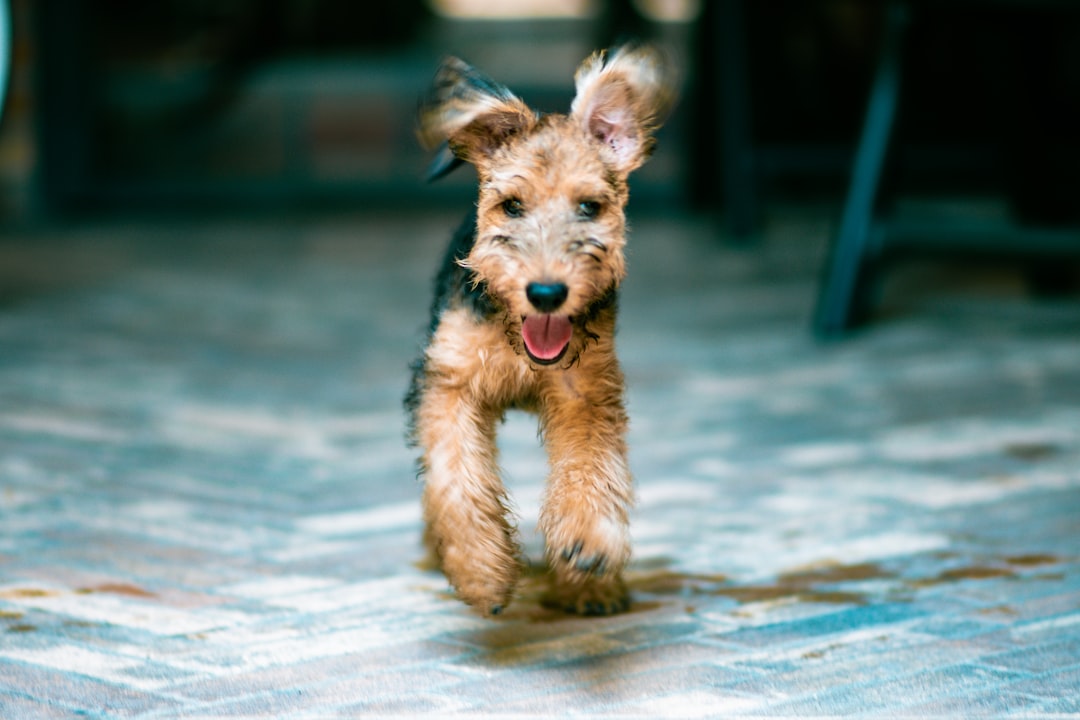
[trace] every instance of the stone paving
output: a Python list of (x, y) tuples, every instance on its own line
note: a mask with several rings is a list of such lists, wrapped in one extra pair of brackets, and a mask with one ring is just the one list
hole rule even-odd
[[(796, 208), (775, 212), (758, 247), (732, 249), (694, 219), (636, 218), (618, 342), (630, 385), (631, 458), (638, 485), (631, 613), (583, 620), (543, 609), (538, 602), (543, 568), (532, 568), (506, 615), (485, 621), (453, 599), (442, 576), (423, 568), (414, 459), (404, 445), (400, 400), (425, 321), (430, 277), (456, 216), (441, 212), (410, 218), (353, 216), (97, 222), (19, 233), (0, 239), (0, 718), (173, 717), (584, 716), (602, 717), (871, 716), (1055, 717), (1080, 714), (1080, 300), (1027, 300), (1008, 272), (915, 267), (892, 275), (880, 321), (845, 343), (818, 345), (806, 331), (832, 212)], [(530, 558), (541, 557), (534, 525), (546, 464), (529, 417), (512, 416), (502, 430), (501, 456)]]

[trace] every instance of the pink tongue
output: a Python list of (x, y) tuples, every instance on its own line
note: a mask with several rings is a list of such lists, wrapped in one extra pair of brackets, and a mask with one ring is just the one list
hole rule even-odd
[(522, 328), (523, 339), (530, 354), (540, 360), (552, 360), (558, 357), (570, 341), (572, 334), (572, 326), (568, 317), (546, 314), (544, 315), (531, 315), (525, 318)]

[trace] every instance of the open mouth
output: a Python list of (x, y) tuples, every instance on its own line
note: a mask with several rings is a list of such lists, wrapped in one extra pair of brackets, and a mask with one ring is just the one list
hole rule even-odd
[(552, 364), (559, 361), (567, 351), (574, 330), (569, 316), (549, 314), (537, 314), (524, 317), (522, 324), (522, 336), (527, 355), (535, 362), (544, 365)]

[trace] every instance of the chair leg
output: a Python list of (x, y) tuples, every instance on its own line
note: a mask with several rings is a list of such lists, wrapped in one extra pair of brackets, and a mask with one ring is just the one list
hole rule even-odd
[(825, 270), (814, 320), (814, 333), (825, 339), (838, 337), (853, 328), (865, 317), (867, 270), (878, 249), (872, 241), (872, 226), (899, 96), (903, 36), (907, 21), (907, 9), (903, 2), (891, 2), (887, 10), (882, 48), (872, 85), (861, 135), (856, 151), (850, 184), (839, 228)]
[(743, 0), (720, 0), (708, 4), (713, 6), (711, 31), (719, 45), (717, 60), (723, 118), (721, 141), (723, 200), (727, 216), (727, 225), (732, 238), (738, 240), (745, 239), (756, 231), (758, 223), (757, 181), (752, 134), (748, 82), (749, 66), (744, 38), (746, 27), (743, 10)]

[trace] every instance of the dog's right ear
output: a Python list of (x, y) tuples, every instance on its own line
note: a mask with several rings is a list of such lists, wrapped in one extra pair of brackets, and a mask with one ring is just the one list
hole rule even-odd
[(653, 134), (674, 101), (674, 84), (670, 66), (657, 48), (644, 45), (626, 45), (609, 52), (596, 52), (580, 66), (575, 76), (576, 94), (571, 109), (571, 117), (579, 122), (589, 135), (599, 141), (602, 154), (606, 161), (619, 172), (628, 173), (640, 166), (648, 158), (653, 146)]
[(422, 102), (419, 112), (418, 138), (426, 147), (433, 148), (446, 140), (454, 155), (475, 165), (513, 137), (532, 128), (537, 120), (536, 115), (517, 97), (505, 87), (482, 74), (460, 59), (451, 57), (444, 60), (436, 74), (427, 98)]

